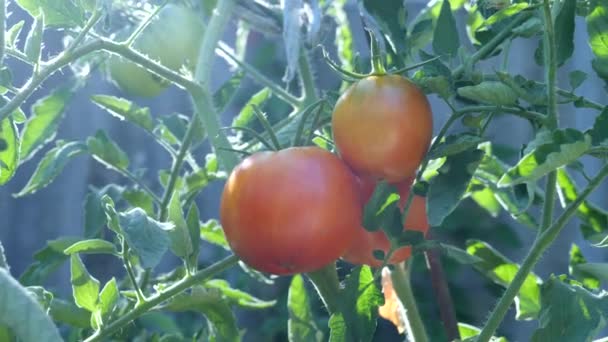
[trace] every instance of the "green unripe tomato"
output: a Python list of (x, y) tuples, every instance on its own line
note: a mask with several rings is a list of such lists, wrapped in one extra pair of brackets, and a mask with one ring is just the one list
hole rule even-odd
[[(140, 34), (133, 44), (133, 48), (152, 59), (158, 61), (168, 68), (178, 71), (183, 67), (193, 72), (198, 57), (198, 53), (202, 38), (204, 26), (201, 18), (196, 11), (184, 6), (170, 4), (165, 6)], [(127, 94), (144, 97), (152, 97), (156, 96), (169, 86), (169, 82), (139, 66), (117, 55), (112, 55), (108, 63), (110, 77), (119, 88)], [(125, 31), (119, 33), (119, 38), (125, 39), (132, 32), (132, 28), (129, 32)]]

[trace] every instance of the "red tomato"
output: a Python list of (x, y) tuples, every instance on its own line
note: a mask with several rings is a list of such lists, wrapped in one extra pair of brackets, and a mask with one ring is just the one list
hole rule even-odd
[(337, 101), (332, 117), (332, 124), (335, 143), (343, 160), (359, 175), (376, 179), (384, 179), (390, 182), (398, 182), (414, 175), (428, 149), (432, 136), (433, 121), (431, 109), (426, 97), (413, 83), (398, 75), (386, 75), (384, 76), (371, 76), (354, 83)]
[(339, 258), (352, 243), (352, 227), (361, 225), (362, 210), (356, 178), (344, 163), (336, 155), (317, 147), (295, 147), (275, 152), (259, 152), (245, 159), (234, 169), (225, 186), (221, 201), (220, 219), (227, 239), (234, 252), (247, 264), (260, 271), (282, 275), (308, 272), (318, 269)]
[[(362, 265), (369, 265), (373, 267), (380, 267), (383, 263), (372, 255), (374, 250), (382, 250), (386, 255), (390, 248), (390, 243), (384, 231), (369, 232), (359, 225), (355, 231), (355, 237), (352, 245), (343, 256), (344, 260), (353, 264)], [(412, 204), (410, 207), (404, 228), (413, 230), (420, 231), (426, 234), (429, 228), (426, 212), (426, 202), (424, 198), (419, 196), (414, 196)], [(361, 197), (364, 204), (368, 201), (373, 193), (375, 184), (372, 180), (360, 179), (359, 181)], [(400, 207), (402, 210), (409, 195), (409, 189), (413, 179), (410, 178), (402, 182), (395, 184), (399, 191), (400, 199)], [(411, 254), (411, 247), (407, 246), (395, 251), (389, 261), (389, 264), (395, 264), (406, 260)]]

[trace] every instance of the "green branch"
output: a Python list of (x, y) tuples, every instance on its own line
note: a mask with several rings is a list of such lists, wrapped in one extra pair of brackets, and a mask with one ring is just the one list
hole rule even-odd
[(427, 342), (428, 340), (424, 325), (422, 321), (410, 283), (410, 272), (408, 263), (405, 263), (405, 269), (398, 264), (391, 272), (391, 276), (394, 289), (399, 299), (404, 307), (407, 320), (406, 325), (408, 340), (414, 342)]
[(486, 112), (503, 112), (513, 114), (522, 118), (535, 121), (539, 123), (544, 123), (548, 117), (546, 115), (538, 112), (525, 110), (520, 108), (509, 107), (499, 106), (471, 106), (458, 109), (454, 112), (459, 116), (469, 113)]
[(158, 305), (170, 299), (181, 292), (218, 274), (235, 265), (238, 261), (237, 256), (231, 255), (200, 271), (191, 276), (188, 276), (150, 297), (144, 302), (114, 321), (106, 325), (84, 341), (86, 342), (101, 341), (110, 336), (124, 327), (143, 314), (151, 310)]

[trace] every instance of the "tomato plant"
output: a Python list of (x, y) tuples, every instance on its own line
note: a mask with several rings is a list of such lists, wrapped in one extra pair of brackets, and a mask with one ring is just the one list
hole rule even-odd
[(336, 145), (342, 158), (360, 175), (396, 182), (414, 175), (420, 164), (429, 146), (432, 135), (433, 124), (431, 108), (424, 93), (409, 81), (398, 75), (386, 75), (382, 76), (370, 76), (358, 81), (348, 88), (337, 101), (332, 117), (332, 126)]
[(275, 152), (259, 152), (243, 160), (234, 170), (228, 179), (221, 200), (221, 223), (231, 248), (244, 262), (261, 271), (277, 274), (290, 274), (314, 271), (330, 263), (342, 255), (351, 242), (351, 228), (361, 221), (361, 206), (359, 202), (355, 178), (347, 167), (334, 155), (317, 147), (296, 147)]

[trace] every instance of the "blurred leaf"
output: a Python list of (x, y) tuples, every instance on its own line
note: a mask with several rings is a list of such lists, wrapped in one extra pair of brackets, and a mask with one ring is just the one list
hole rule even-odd
[(569, 73), (569, 83), (572, 90), (575, 90), (582, 85), (585, 80), (586, 80), (588, 76), (585, 72), (579, 70), (575, 70)]
[(244, 76), (244, 72), (238, 71), (217, 90), (213, 93), (214, 103), (218, 109), (218, 113), (223, 113), (234, 98), (237, 93), (238, 88), (241, 86)]
[(287, 304), (289, 316), (288, 323), (288, 338), (290, 342), (322, 341), (322, 333), (315, 325), (309, 302), (308, 295), (304, 283), (303, 277), (297, 273), (292, 279), (288, 295)]
[(124, 235), (125, 240), (130, 248), (139, 258), (140, 262), (144, 268), (154, 268), (160, 261), (169, 246), (170, 242), (169, 233), (174, 228), (173, 224), (166, 222), (159, 222), (151, 218), (140, 208), (134, 208), (124, 213), (118, 213), (119, 217), (120, 227)]
[(19, 141), (17, 128), (10, 117), (0, 121), (0, 186), (8, 182), (13, 176), (18, 166), (19, 158)]
[(480, 103), (502, 106), (517, 105), (518, 96), (512, 89), (512, 88), (498, 81), (485, 81), (479, 84), (471, 86), (465, 86), (457, 89), (458, 95)]
[(407, 52), (407, 46), (406, 42), (407, 32), (406, 19), (407, 21), (407, 10), (404, 1), (398, 0), (385, 0), (380, 2), (372, 0), (363, 0), (363, 4), (365, 8), (374, 18), (378, 24), (385, 38), (395, 55), (405, 55)]
[(119, 298), (119, 291), (116, 280), (113, 276), (105, 285), (101, 291), (99, 295), (99, 309), (103, 317), (107, 316), (111, 313), (115, 306)]
[(40, 286), (27, 286), (26, 290), (37, 299), (38, 303), (40, 304), (44, 311), (48, 313), (52, 301), (54, 296), (52, 293)]
[(99, 281), (90, 275), (81, 260), (78, 254), (71, 254), (71, 280), (73, 295), (75, 302), (78, 306), (91, 312), (95, 311), (98, 303), (99, 289), (100, 285)]
[[(519, 266), (508, 259), (485, 242), (475, 240), (471, 240), (467, 242), (467, 252), (470, 254), (480, 258), (482, 262), (474, 264), (474, 268), (500, 286), (506, 287), (510, 284), (518, 270)], [(541, 309), (540, 298), (540, 285), (542, 282), (540, 278), (531, 272), (527, 277), (518, 293), (515, 302), (517, 312), (516, 317), (517, 320), (527, 320), (537, 318)]]
[(73, 244), (64, 250), (65, 254), (69, 255), (77, 253), (90, 254), (116, 254), (117, 252), (114, 244), (108, 241), (99, 239), (91, 239), (79, 241)]
[(231, 304), (244, 308), (251, 309), (262, 309), (271, 307), (276, 304), (276, 300), (267, 301), (257, 298), (246, 292), (232, 288), (226, 280), (220, 279), (213, 279), (203, 283), (206, 288), (218, 290)]
[(201, 224), (200, 229), (200, 238), (208, 242), (221, 247), (227, 250), (231, 250), (227, 242), (222, 228), (218, 221), (213, 219), (211, 219)]
[(447, 158), (442, 167), (438, 170), (439, 174), (432, 179), (427, 195), (427, 203), (429, 223), (432, 226), (439, 226), (448, 215), (457, 207), (466, 191), (469, 183), (484, 155), (483, 151), (475, 149), (455, 154)]
[(193, 243), (191, 240), (190, 235), (186, 221), (183, 216), (183, 212), (180, 201), (179, 191), (175, 191), (172, 196), (169, 204), (168, 211), (169, 212), (168, 217), (174, 228), (167, 232), (171, 242), (170, 250), (177, 256), (181, 258), (185, 258), (191, 255), (193, 251)]
[[(162, 125), (169, 130), (165, 134), (170, 133), (170, 138), (166, 139), (168, 141), (172, 144), (177, 144), (184, 140), (190, 120), (187, 116), (177, 113), (173, 113), (169, 115), (161, 117)], [(203, 128), (199, 120), (199, 125), (195, 130), (193, 134), (193, 144), (199, 141), (203, 138), (205, 133)]]
[(154, 216), (155, 212), (154, 207), (154, 199), (147, 192), (140, 189), (127, 189), (122, 194), (123, 199), (127, 201), (131, 206), (140, 208), (144, 210), (149, 216)]
[(9, 274), (7, 270), (0, 268), (0, 298), (4, 298), (0, 303), (0, 326), (8, 326), (17, 339), (21, 341), (41, 341), (56, 342), (63, 341), (55, 325), (43, 310), (39, 303)]
[(89, 151), (96, 160), (110, 168), (121, 170), (126, 170), (129, 165), (129, 159), (125, 152), (112, 140), (107, 136), (106, 132), (102, 130), (98, 130), (95, 135), (88, 138), (86, 143)]
[(17, 44), (17, 40), (23, 28), (25, 21), (21, 20), (15, 24), (8, 29), (6, 33), (5, 39), (7, 45), (13, 47)]
[(100, 107), (108, 111), (112, 115), (122, 120), (126, 120), (150, 132), (154, 129), (154, 122), (150, 114), (149, 108), (145, 107), (140, 107), (136, 104), (126, 99), (118, 97), (106, 95), (94, 95), (90, 97), (94, 103)]
[(5, 254), (4, 248), (1, 241), (0, 242), (0, 268), (2, 268), (8, 271), (10, 271), (10, 268), (7, 262)]
[(124, 196), (122, 188), (116, 185), (110, 184), (101, 189), (96, 189), (91, 187), (85, 198), (84, 205), (84, 238), (95, 238), (99, 237), (102, 230), (106, 223), (106, 215), (101, 200), (102, 197), (107, 194), (113, 198), (117, 198), (122, 192)]
[(40, 15), (34, 18), (34, 21), (28, 34), (25, 43), (24, 52), (28, 60), (37, 65), (40, 61), (41, 52), (42, 48), (42, 44), (44, 25), (44, 16)]
[(21, 164), (30, 159), (37, 151), (54, 138), (67, 104), (73, 95), (73, 90), (66, 88), (61, 88), (56, 90), (48, 96), (38, 100), (33, 105), (31, 110), (32, 114), (23, 129), (21, 136), (21, 147), (20, 154)]
[(589, 150), (591, 143), (590, 137), (574, 129), (566, 129), (562, 130), (556, 130), (552, 132), (550, 141), (542, 141), (524, 155), (520, 161), (513, 167), (499, 180), (498, 185), (502, 187), (506, 187), (527, 182), (534, 182), (557, 168), (571, 163), (575, 161), (581, 156)]
[(377, 231), (383, 228), (388, 228), (395, 223), (395, 215), (400, 231), (402, 230), (401, 225), (400, 212), (398, 207), (399, 197), (397, 189), (395, 186), (383, 181), (377, 184), (371, 197), (365, 205), (363, 213), (363, 227), (369, 231)]
[(583, 269), (579, 269), (578, 266), (588, 264), (580, 249), (576, 244), (572, 243), (571, 248), (569, 254), (569, 274), (573, 277), (579, 281), (586, 287), (595, 290), (599, 289), (601, 284), (599, 279), (591, 272), (587, 272)]
[(347, 70), (354, 70), (353, 43), (353, 35), (349, 24), (347, 15), (344, 9), (345, 0), (341, 0), (339, 1), (333, 1), (333, 6), (327, 11), (334, 19), (336, 23), (335, 42), (337, 53), (341, 66)]
[(35, 253), (33, 257), (34, 261), (25, 271), (21, 276), (19, 280), (24, 286), (38, 285), (44, 283), (47, 277), (61, 266), (69, 257), (69, 256), (63, 253), (64, 250), (81, 239), (77, 237), (64, 237), (54, 240), (48, 241), (46, 246)]
[(55, 322), (65, 323), (74, 327), (86, 329), (90, 328), (90, 319), (91, 313), (81, 308), (70, 302), (56, 298), (53, 298), (49, 312), (49, 314)]
[(431, 150), (427, 158), (431, 159), (435, 159), (452, 155), (460, 153), (478, 146), (483, 140), (478, 136), (466, 133), (461, 134), (446, 136), (445, 141), (436, 145), (436, 147)]
[(608, 108), (605, 108), (596, 118), (592, 129), (588, 132), (591, 137), (593, 145), (603, 145), (608, 146), (608, 131), (606, 128), (608, 124)]
[[(500, 212), (502, 207), (499, 201), (497, 200), (496, 195), (492, 189), (484, 186), (482, 190), (473, 191), (471, 194), (471, 198), (482, 208), (486, 210), (492, 217), (497, 217)], [(476, 181), (472, 181), (471, 184), (472, 184)]]
[(45, 18), (46, 26), (66, 28), (83, 26), (85, 20), (84, 9), (77, 3), (72, 0), (63, 0), (59, 1), (55, 0), (16, 0), (17, 4), (29, 13), (32, 17), (36, 17), (43, 13)]
[(543, 285), (541, 294), (542, 308), (539, 318), (539, 328), (533, 334), (531, 341), (535, 342), (548, 341), (590, 341), (605, 327), (608, 316), (606, 309), (608, 302), (605, 292), (598, 296), (591, 293), (577, 285), (570, 285), (552, 275), (549, 280)]
[(271, 93), (269, 88), (263, 88), (253, 95), (245, 105), (243, 105), (242, 109), (238, 115), (233, 118), (232, 125), (234, 127), (245, 127), (249, 125), (256, 117), (254, 111), (254, 106), (261, 107), (270, 96)]
[(497, 12), (493, 14), (485, 20), (483, 24), (480, 28), (490, 26), (503, 20), (511, 17), (519, 13), (523, 10), (529, 7), (529, 4), (525, 3), (514, 3), (507, 7), (501, 9)]
[(484, 261), (482, 259), (472, 254), (470, 254), (466, 251), (455, 246), (450, 245), (441, 243), (443, 244), (440, 244), (441, 250), (447, 257), (459, 263), (464, 265), (471, 264), (476, 264)]
[(190, 293), (182, 293), (176, 296), (170, 301), (166, 307), (167, 310), (176, 312), (189, 311), (201, 312), (213, 326), (217, 337), (217, 341), (239, 341), (239, 334), (234, 315), (226, 300), (222, 297), (219, 291), (206, 289), (201, 286), (196, 286), (191, 289)]
[(593, 52), (596, 57), (592, 62), (593, 68), (599, 76), (605, 80), (608, 80), (608, 4), (599, 1), (594, 10), (586, 17), (587, 25), (587, 29), (589, 36), (589, 43)]
[(330, 331), (330, 336), (328, 342), (341, 342), (348, 341), (347, 328), (342, 313), (338, 312), (331, 315), (328, 324)]
[[(576, 215), (581, 221), (581, 231), (585, 239), (599, 247), (604, 247), (608, 246), (608, 213), (586, 200), (581, 203), (577, 209)], [(563, 206), (569, 205), (578, 197), (578, 191), (576, 185), (570, 177), (566, 170), (562, 169), (557, 169), (557, 176), (558, 192)]]
[(460, 45), (457, 26), (453, 15), (451, 9), (449, 0), (444, 0), (441, 9), (433, 35), (433, 40), (432, 44), (434, 52), (439, 55), (450, 55), (454, 57)]
[(192, 252), (188, 256), (191, 265), (196, 266), (200, 250), (200, 215), (198, 207), (196, 203), (192, 203), (188, 211), (186, 219), (187, 228), (189, 233), (189, 239), (191, 243), (192, 248)]
[[(555, 34), (556, 53), (557, 65), (561, 66), (572, 56), (574, 49), (575, 14), (577, 5), (577, 0), (561, 0), (555, 2), (552, 7), (552, 15)], [(544, 40), (541, 40), (535, 54), (536, 62), (540, 65), (544, 65)]]
[(21, 197), (35, 192), (40, 189), (45, 187), (53, 181), (61, 172), (65, 166), (70, 160), (86, 151), (86, 146), (82, 143), (77, 141), (69, 142), (58, 141), (56, 147), (48, 151), (44, 157), (40, 161), (36, 169), (28, 182), (20, 192), (13, 195), (16, 197)]
[[(469, 324), (458, 322), (458, 328), (460, 336), (462, 340), (467, 342), (470, 341), (474, 341), (474, 339), (471, 339), (479, 335), (481, 331), (481, 329)], [(507, 342), (507, 339), (503, 337), (498, 338), (496, 337), (492, 337), (491, 342)]]
[(584, 263), (573, 266), (574, 270), (578, 271), (583, 272), (592, 276), (597, 279), (600, 279), (605, 282), (608, 282), (608, 263)]

